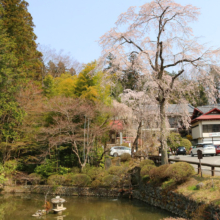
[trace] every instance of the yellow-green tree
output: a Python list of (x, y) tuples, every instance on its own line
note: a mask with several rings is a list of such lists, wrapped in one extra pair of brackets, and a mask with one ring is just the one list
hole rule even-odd
[(75, 90), (75, 95), (82, 98), (87, 99), (94, 101), (100, 101), (108, 105), (111, 101), (110, 94), (110, 86), (105, 86), (102, 84), (102, 80), (104, 75), (102, 71), (96, 71), (96, 68), (97, 64), (95, 60), (94, 62), (88, 63), (84, 68), (79, 74), (76, 81)]

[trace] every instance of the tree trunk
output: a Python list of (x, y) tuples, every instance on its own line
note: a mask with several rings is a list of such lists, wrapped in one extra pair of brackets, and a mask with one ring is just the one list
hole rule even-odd
[[(137, 148), (138, 142), (138, 140), (141, 134), (142, 122), (143, 121), (139, 122), (137, 133), (137, 134), (132, 146), (132, 154), (133, 156), (135, 145)], [(136, 150), (137, 152), (137, 149)]]
[(162, 155), (161, 159), (161, 163), (164, 164), (168, 164), (167, 146), (167, 135), (166, 120), (165, 105), (166, 103), (164, 99), (163, 101), (159, 102), (160, 112), (160, 134), (161, 150), (161, 155)]

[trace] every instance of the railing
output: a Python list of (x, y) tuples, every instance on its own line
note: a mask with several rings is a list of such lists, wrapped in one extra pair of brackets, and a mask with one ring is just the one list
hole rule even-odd
[[(206, 167), (211, 167), (211, 176), (215, 176), (215, 170), (216, 172), (215, 168), (220, 168), (220, 165), (205, 163), (201, 163), (201, 165), (200, 164), (199, 162), (189, 161), (182, 160), (178, 159), (170, 159), (169, 157), (168, 161), (169, 163), (174, 162), (186, 162), (190, 164), (193, 164), (198, 166), (198, 174), (200, 174), (202, 169), (201, 170), (201, 166), (208, 166)], [(161, 156), (152, 155), (147, 157), (149, 158), (147, 159), (150, 159), (154, 161), (155, 163), (160, 164), (161, 164)]]
[(206, 166), (211, 167), (211, 176), (215, 176), (215, 170), (216, 166), (218, 168), (220, 168), (220, 165), (205, 163), (201, 163), (201, 164), (200, 166), (200, 163), (198, 162), (188, 161), (176, 159), (168, 159), (169, 163), (174, 162), (186, 162), (192, 164), (194, 164), (198, 166), (198, 174), (202, 173), (201, 172), (201, 167), (202, 166)]

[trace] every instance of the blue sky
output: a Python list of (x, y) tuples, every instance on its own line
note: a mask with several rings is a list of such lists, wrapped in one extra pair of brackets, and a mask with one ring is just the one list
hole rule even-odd
[[(114, 24), (120, 14), (125, 11), (131, 6), (139, 6), (151, 1), (149, 0), (71, 0), (27, 0), (29, 7), (28, 9), (32, 16), (36, 26), (35, 33), (38, 36), (37, 43), (50, 46), (58, 51), (63, 49), (65, 53), (70, 53), (75, 59), (82, 63), (87, 63), (96, 59), (98, 59), (101, 54), (101, 49), (97, 42), (101, 36), (111, 28), (114, 27)], [(198, 21), (192, 25), (195, 36), (203, 37), (202, 41), (214, 46), (220, 47), (220, 0), (176, 0), (176, 2), (186, 5), (187, 4), (191, 4), (201, 9), (201, 14)]]

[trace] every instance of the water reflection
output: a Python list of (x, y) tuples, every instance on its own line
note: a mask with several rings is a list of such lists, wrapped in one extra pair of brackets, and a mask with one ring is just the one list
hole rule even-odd
[[(124, 199), (95, 198), (87, 197), (69, 197), (63, 196), (68, 202), (64, 204), (67, 210), (60, 215), (50, 214), (46, 216), (36, 217), (31, 216), (39, 209), (43, 208), (44, 199), (44, 195), (26, 194), (6, 194), (1, 196), (0, 197), (0, 220), (24, 220), (45, 219), (50, 220), (54, 219), (61, 220), (124, 220), (158, 220), (164, 217), (170, 216), (170, 213), (154, 207), (153, 206), (149, 206), (145, 203), (135, 200), (131, 201)], [(51, 200), (52, 196), (47, 199)]]

